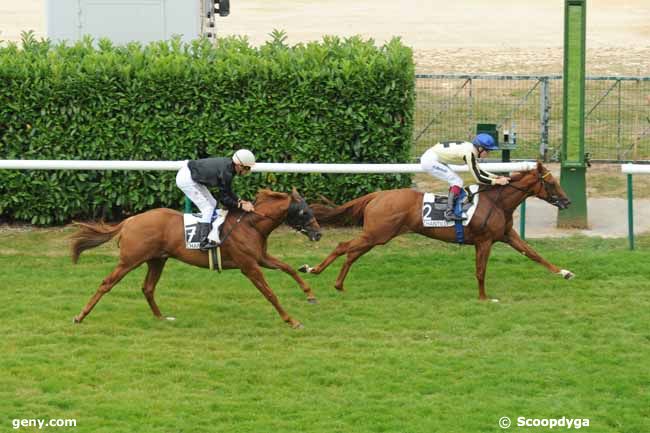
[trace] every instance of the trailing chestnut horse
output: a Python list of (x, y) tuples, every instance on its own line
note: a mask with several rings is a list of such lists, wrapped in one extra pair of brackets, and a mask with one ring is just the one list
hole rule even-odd
[[(340, 243), (332, 253), (320, 264), (313, 268), (304, 264), (299, 271), (320, 274), (339, 256), (347, 253), (347, 257), (334, 286), (339, 290), (344, 290), (343, 283), (351, 266), (356, 260), (375, 246), (385, 244), (393, 238), (405, 233), (414, 232), (432, 238), (450, 242), (455, 242), (455, 227), (424, 227), (422, 223), (422, 211), (423, 193), (408, 189), (399, 189), (371, 193), (337, 207), (315, 204), (311, 206), (320, 223), (344, 224), (354, 223), (363, 226), (363, 232), (355, 239)], [(526, 197), (535, 196), (561, 209), (567, 208), (570, 202), (555, 178), (538, 162), (536, 169), (512, 175), (510, 184), (503, 186), (481, 186), (480, 199), (472, 219), (464, 229), (465, 243), (475, 245), (476, 255), (476, 277), (478, 281), (479, 299), (487, 300), (484, 283), (487, 262), (493, 243), (499, 241), (506, 243), (531, 259), (543, 265), (552, 272), (569, 279), (575, 276), (569, 271), (560, 269), (547, 261), (522, 240), (513, 228), (513, 212)]]
[[(167, 208), (158, 208), (130, 217), (116, 225), (77, 223), (80, 230), (71, 236), (72, 260), (76, 263), (81, 252), (100, 245), (119, 235), (119, 261), (117, 267), (104, 279), (96, 292), (73, 322), (79, 323), (86, 317), (101, 298), (129, 272), (146, 262), (148, 271), (143, 284), (142, 291), (154, 315), (163, 318), (154, 298), (155, 288), (168, 258), (172, 257), (195, 266), (209, 268), (208, 254), (202, 251), (186, 249), (182, 213)], [(290, 194), (262, 190), (257, 195), (254, 214), (237, 210), (229, 212), (223, 226), (221, 248), (223, 269), (240, 269), (276, 309), (283, 320), (294, 328), (303, 326), (286, 313), (266, 281), (260, 266), (271, 269), (279, 269), (292, 276), (307, 296), (309, 302), (317, 302), (313, 292), (292, 267), (267, 254), (267, 238), (271, 232), (284, 222), (307, 236), (312, 242), (321, 238), (319, 226), (306, 202), (295, 190)]]

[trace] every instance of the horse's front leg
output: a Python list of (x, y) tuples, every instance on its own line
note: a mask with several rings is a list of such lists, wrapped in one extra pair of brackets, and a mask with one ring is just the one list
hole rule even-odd
[(476, 260), (476, 277), (478, 282), (479, 292), (479, 300), (487, 300), (488, 298), (485, 291), (485, 277), (488, 261), (492, 246), (492, 240), (485, 240), (475, 242)]
[(515, 230), (511, 228), (507, 235), (505, 242), (518, 251), (532, 260), (539, 263), (553, 273), (560, 275), (566, 279), (572, 279), (575, 275), (568, 270), (559, 268), (546, 260), (542, 257), (528, 244), (519, 236)]
[(287, 312), (281, 306), (278, 299), (266, 281), (262, 272), (262, 271), (256, 262), (249, 262), (240, 266), (241, 272), (248, 277), (251, 281), (265, 297), (276, 309), (281, 318), (294, 329), (302, 328), (302, 324), (289, 316)]
[(309, 286), (298, 274), (292, 267), (276, 258), (271, 256), (267, 254), (263, 257), (261, 261), (261, 265), (267, 268), (272, 269), (279, 269), (288, 274), (298, 283), (305, 294), (306, 294), (308, 303), (317, 303), (317, 299)]

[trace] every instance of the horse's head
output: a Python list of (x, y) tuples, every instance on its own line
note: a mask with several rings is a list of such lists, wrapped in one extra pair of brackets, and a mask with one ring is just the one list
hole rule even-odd
[(288, 194), (264, 189), (259, 191), (256, 197), (254, 213), (270, 220), (274, 222), (276, 227), (284, 222), (297, 231), (304, 234), (312, 241), (317, 241), (321, 238), (320, 227), (312, 211), (304, 200), (294, 187), (290, 194)]
[(534, 176), (531, 180), (530, 191), (537, 197), (559, 208), (560, 210), (568, 208), (571, 202), (557, 180), (553, 176), (549, 170), (547, 170), (538, 160), (537, 167), (524, 175), (522, 179)]
[(297, 191), (294, 187), (290, 195), (291, 200), (287, 214), (286, 223), (291, 227), (307, 236), (312, 241), (318, 241), (321, 237), (321, 229), (317, 221), (314, 216), (313, 212), (304, 199)]

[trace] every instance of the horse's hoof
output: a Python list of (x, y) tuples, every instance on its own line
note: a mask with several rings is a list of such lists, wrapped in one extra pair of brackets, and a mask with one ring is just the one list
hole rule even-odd
[(296, 321), (291, 324), (292, 329), (303, 329), (304, 327), (302, 323)]
[(172, 316), (168, 316), (164, 318), (168, 321), (175, 321), (176, 319), (176, 318)]
[(575, 274), (570, 271), (563, 269), (560, 272), (561, 275), (564, 279), (569, 280), (574, 278), (575, 276)]
[(74, 317), (73, 318), (72, 323), (75, 324), (80, 324), (81, 322), (81, 320), (76, 316)]
[(307, 301), (308, 303), (313, 304), (318, 304), (318, 300), (315, 298), (308, 298)]
[(312, 269), (308, 264), (303, 264), (298, 270), (299, 272), (306, 273), (310, 273)]
[(342, 286), (339, 286), (335, 285), (335, 289), (340, 292), (344, 292), (345, 290), (346, 289)]
[(500, 302), (499, 299), (493, 298), (489, 300), (494, 303), (498, 303)]

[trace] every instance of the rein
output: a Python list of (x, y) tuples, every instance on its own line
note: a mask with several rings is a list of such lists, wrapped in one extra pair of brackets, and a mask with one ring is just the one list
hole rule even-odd
[(271, 220), (277, 223), (280, 223), (280, 225), (283, 221), (260, 212), (253, 210), (255, 211), (249, 212), (245, 212), (255, 214), (264, 218), (270, 219)]
[[(235, 223), (229, 228), (228, 232), (224, 234), (223, 239), (221, 243), (223, 244), (231, 234), (237, 225), (246, 217), (253, 214), (270, 220), (280, 225), (286, 221), (292, 228), (300, 232), (304, 233), (308, 232), (306, 227), (315, 222), (315, 217), (312, 215), (308, 222), (296, 221), (294, 217), (291, 216), (291, 205), (288, 211), (289, 212), (288, 216), (283, 219), (277, 218), (256, 210), (249, 212), (244, 212), (237, 218)], [(301, 213), (302, 215), (302, 208)]]
[(306, 226), (308, 226), (316, 221), (314, 215), (306, 222), (300, 221), (296, 222), (295, 219), (291, 215), (291, 209), (293, 205), (288, 208), (288, 213), (286, 218), (282, 220), (278, 219), (257, 211), (252, 212), (264, 218), (267, 218), (279, 224), (286, 222), (291, 228), (300, 232), (306, 232)]
[[(502, 192), (506, 187), (510, 187), (521, 192), (525, 193), (526, 198), (538, 194), (531, 189), (524, 189), (508, 183), (497, 190), (497, 195), (495, 200), (488, 198), (492, 203), (489, 211), (486, 217), (480, 227), (480, 230), (483, 230), (487, 224), (488, 221), (494, 210)], [(547, 190), (547, 183), (543, 180), (552, 173), (548, 171), (543, 175), (538, 175), (536, 180), (541, 181), (543, 187)], [(491, 188), (487, 188), (481, 189), (480, 187), (477, 193), (493, 190)]]
[(220, 241), (222, 246), (231, 234), (236, 226), (241, 222), (243, 218), (247, 216), (248, 212), (245, 212), (237, 218), (235, 224), (232, 225), (229, 230), (225, 235), (224, 233), (223, 239)]
[(237, 218), (235, 223), (230, 228), (227, 233), (225, 233), (221, 242), (222, 246), (223, 245), (235, 228), (244, 218), (251, 214), (255, 214), (262, 217), (270, 219), (273, 221), (281, 223), (282, 222), (277, 219), (260, 212), (256, 211), (250, 212), (244, 212)]

